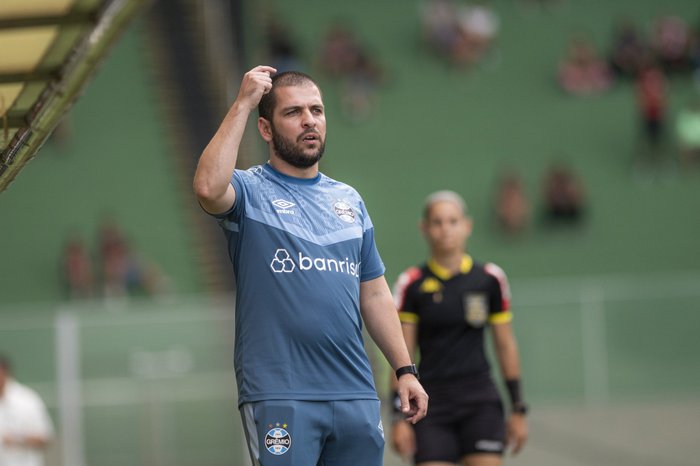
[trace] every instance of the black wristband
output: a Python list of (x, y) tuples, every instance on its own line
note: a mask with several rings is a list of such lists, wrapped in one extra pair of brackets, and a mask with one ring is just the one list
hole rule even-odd
[(528, 410), (527, 404), (523, 401), (522, 396), (520, 380), (518, 379), (511, 379), (505, 381), (506, 386), (510, 400), (511, 404), (511, 412), (521, 414), (526, 414)]
[(519, 379), (511, 379), (505, 381), (505, 383), (508, 393), (511, 404), (515, 405), (523, 402), (522, 397), (520, 381)]

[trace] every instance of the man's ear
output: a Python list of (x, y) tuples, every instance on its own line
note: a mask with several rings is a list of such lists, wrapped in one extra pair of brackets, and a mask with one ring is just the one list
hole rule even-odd
[(257, 122), (258, 126), (259, 134), (260, 132), (262, 138), (267, 142), (272, 141), (272, 134), (271, 123), (266, 119), (262, 117), (259, 117)]

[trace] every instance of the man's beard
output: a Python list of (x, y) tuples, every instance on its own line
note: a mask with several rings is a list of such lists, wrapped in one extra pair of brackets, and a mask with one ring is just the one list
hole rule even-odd
[[(322, 157), (325, 150), (325, 141), (320, 139), (319, 133), (312, 133), (318, 135), (320, 146), (316, 152), (310, 155), (305, 154), (301, 149), (290, 140), (279, 134), (273, 127), (272, 130), (272, 138), (273, 148), (275, 152), (283, 161), (296, 168), (305, 169), (310, 167), (317, 163)], [(308, 134), (309, 132), (303, 133)]]

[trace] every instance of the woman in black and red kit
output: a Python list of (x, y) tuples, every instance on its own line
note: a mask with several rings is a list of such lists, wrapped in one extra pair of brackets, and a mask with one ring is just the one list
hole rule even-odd
[[(395, 298), (402, 323), (405, 340), (412, 355), (420, 354), (419, 370), (421, 381), (430, 398), (430, 407), (427, 417), (414, 426), (406, 422), (398, 412), (392, 427), (392, 446), (404, 458), (412, 457), (417, 466), (500, 466), (504, 452), (508, 447), (516, 454), (525, 444), (528, 431), (526, 419), (527, 407), (521, 395), (519, 354), (511, 325), (510, 290), (504, 271), (494, 264), (476, 262), (466, 253), (465, 244), (473, 228), (463, 198), (451, 191), (440, 191), (430, 195), (425, 202), (421, 230), (430, 248), (431, 257), (426, 264), (406, 270), (395, 283)], [(504, 407), (492, 377), (484, 346), (485, 330), (488, 326), (491, 330), (496, 354), (509, 396), (510, 413), (506, 419)]]

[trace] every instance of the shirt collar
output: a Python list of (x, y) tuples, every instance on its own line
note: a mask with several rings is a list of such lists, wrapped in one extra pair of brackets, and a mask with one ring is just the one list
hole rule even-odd
[[(428, 261), (427, 265), (430, 271), (438, 278), (443, 281), (449, 280), (453, 276), (448, 269), (440, 265), (432, 258)], [(473, 265), (473, 260), (470, 255), (464, 254), (461, 261), (460, 265), (460, 269), (459, 273), (464, 274), (468, 273), (471, 269)]]
[(312, 178), (300, 178), (288, 175), (281, 172), (274, 168), (268, 161), (263, 166), (265, 170), (277, 177), (287, 182), (295, 184), (306, 185), (311, 185), (315, 184), (319, 182), (322, 176), (319, 171), (316, 176)]

